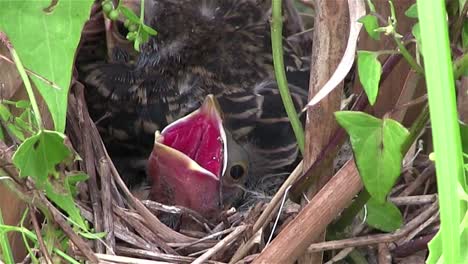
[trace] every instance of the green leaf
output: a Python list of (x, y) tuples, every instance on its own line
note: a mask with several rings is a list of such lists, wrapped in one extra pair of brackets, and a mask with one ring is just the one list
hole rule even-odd
[(94, 233), (84, 232), (79, 232), (80, 235), (87, 239), (95, 240), (97, 239), (101, 239), (105, 237), (107, 233), (105, 232)]
[(442, 256), (443, 248), (442, 250), (441, 231), (439, 228), (439, 230), (432, 240), (428, 243), (429, 253), (426, 263), (431, 264), (442, 263), (440, 259)]
[(57, 132), (44, 130), (46, 131), (41, 131), (27, 139), (19, 146), (13, 157), (13, 162), (20, 171), (20, 177), (24, 177), (29, 176), (33, 178), (38, 186), (42, 186), (48, 179), (48, 175), (53, 172), (55, 172), (55, 166), (71, 155), (70, 151), (64, 144), (64, 135)]
[(15, 105), (18, 108), (26, 109), (31, 107), (31, 105), (29, 101), (25, 100), (20, 100), (16, 102)]
[(43, 10), (51, 5), (51, 0), (22, 1), (12, 0), (3, 0), (0, 9), (0, 31), (5, 32), (19, 56), (24, 66), (57, 85), (60, 89), (54, 88), (35, 76), (30, 77), (38, 89), (48, 106), (54, 121), (55, 129), (60, 132), (64, 132), (67, 104), (67, 98), (75, 52), (81, 36), (81, 31), (85, 21), (89, 18), (90, 10), (93, 0), (83, 0), (79, 1), (67, 0), (60, 0), (51, 12)]
[(349, 135), (357, 166), (366, 189), (375, 200), (383, 204), (386, 200), (386, 196), (393, 186), (401, 171), (401, 164), (403, 157), (401, 153), (401, 148), (408, 135), (408, 130), (395, 121), (390, 119), (385, 119), (381, 120), (362, 112), (342, 111), (334, 113), (339, 124), (346, 130)]
[(375, 16), (371, 15), (367, 15), (365, 16), (360, 18), (358, 21), (363, 24), (367, 32), (372, 39), (376, 40), (380, 40), (380, 32), (375, 30), (379, 27), (378, 20)]
[(5, 122), (9, 120), (12, 115), (10, 111), (7, 106), (3, 105), (5, 104), (0, 103), (0, 117), (4, 122), (5, 120)]
[(412, 4), (405, 12), (405, 14), (407, 17), (414, 18), (418, 18), (418, 15), (417, 4), (416, 3)]
[(371, 198), (367, 203), (367, 214), (366, 221), (368, 225), (372, 227), (380, 230), (386, 232), (392, 232), (396, 230), (402, 226), (403, 222), (403, 218), (400, 211), (394, 204), (390, 202), (380, 203), (374, 199)]
[(0, 141), (5, 141), (5, 137), (2, 126), (0, 126)]
[(358, 73), (360, 81), (368, 97), (370, 104), (372, 105), (375, 103), (378, 92), (379, 84), (382, 72), (382, 67), (377, 57), (379, 55), (375, 52), (367, 51), (358, 51), (358, 63), (357, 61), (358, 69)]
[(420, 31), (420, 25), (421, 24), (418, 23), (414, 24), (414, 25), (412, 29), (412, 34), (415, 38), (419, 47), (419, 51), (420, 50), (422, 49), (422, 45)]
[(86, 225), (73, 199), (69, 185), (67, 182), (67, 177), (48, 177), (51, 176), (57, 176), (56, 166), (70, 157), (72, 153), (64, 143), (65, 136), (59, 132), (43, 130), (39, 132), (35, 135), (25, 140), (18, 148), (13, 157), (13, 163), (20, 171), (20, 177), (24, 177), (28, 176), (34, 179), (37, 188), (45, 191), (48, 198), (58, 205), (62, 210), (66, 211), (75, 224), (79, 225), (81, 228), (86, 229)]
[(18, 128), (24, 130), (22, 131), (32, 132), (31, 127), (32, 126), (20, 118), (16, 117), (15, 118), (15, 124), (17, 127)]
[(376, 10), (374, 5), (371, 0), (367, 0), (367, 3), (369, 8), (371, 12), (375, 12)]
[(138, 36), (138, 38), (140, 42), (141, 43), (145, 43), (149, 38), (149, 34), (146, 32), (142, 30)]
[(25, 140), (25, 137), (22, 131), (15, 125), (11, 123), (7, 123), (6, 126), (10, 133), (14, 135), (18, 140), (23, 141)]
[(463, 48), (467, 48), (468, 46), (468, 21), (465, 20), (463, 24), (462, 37), (462, 42)]
[(137, 35), (136, 39), (134, 41), (134, 48), (136, 51), (140, 51), (141, 36), (139, 35)]
[(120, 7), (119, 5), (119, 10), (121, 11), (124, 16), (132, 22), (136, 24), (140, 24), (140, 18), (130, 9), (126, 7), (121, 5)]
[(144, 24), (141, 25), (143, 30), (150, 35), (154, 35), (153, 36), (157, 35), (158, 32), (152, 28)]
[(66, 179), (66, 183), (71, 192), (73, 196), (77, 194), (77, 192), (76, 187), (77, 183), (86, 181), (89, 177), (88, 175), (82, 172), (78, 172), (70, 175), (67, 175)]

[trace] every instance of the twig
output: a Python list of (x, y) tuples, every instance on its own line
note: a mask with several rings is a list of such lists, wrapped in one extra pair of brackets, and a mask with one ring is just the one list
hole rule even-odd
[[(102, 206), (99, 197), (99, 191), (98, 187), (95, 163), (96, 158), (93, 148), (90, 118), (83, 118), (89, 116), (84, 97), (84, 86), (79, 83), (74, 83), (73, 88), (74, 94), (70, 94), (69, 99), (69, 107), (68, 112), (70, 116), (68, 120), (70, 124), (78, 123), (79, 130), (75, 130), (78, 138), (81, 134), (81, 146), (83, 147), (82, 151), (84, 155), (83, 159), (85, 168), (89, 178), (87, 182), (88, 190), (91, 202), (93, 217), (92, 221), (96, 232), (104, 232), (102, 217), (103, 219)], [(96, 253), (104, 253), (104, 248), (103, 244), (96, 240), (95, 245), (95, 249)], [(80, 130), (84, 133), (78, 134)]]
[(201, 215), (195, 211), (188, 208), (177, 206), (164, 205), (155, 201), (147, 200), (142, 201), (142, 202), (149, 210), (154, 211), (160, 211), (173, 214), (183, 215), (187, 215), (203, 228), (205, 228), (206, 225), (210, 225), (210, 221), (205, 218)]
[[(126, 247), (118, 246), (117, 247), (117, 253), (129, 256), (133, 256), (143, 258), (166, 261), (173, 263), (192, 263), (195, 259), (196, 258), (183, 256), (165, 254), (151, 251), (136, 249)], [(221, 262), (213, 261), (209, 260), (204, 263), (215, 264), (222, 264)]]
[(123, 209), (117, 206), (114, 206), (114, 212), (118, 215), (126, 222), (132, 227), (136, 230), (137, 233), (141, 235), (144, 239), (153, 243), (164, 250), (167, 254), (168, 253), (175, 255), (179, 254), (162, 241), (160, 237), (156, 235), (156, 236), (145, 226), (135, 217), (130, 213), (125, 212)]
[(203, 263), (216, 253), (223, 248), (227, 246), (236, 239), (245, 231), (247, 226), (243, 225), (244, 226), (238, 226), (232, 233), (227, 236), (213, 247), (211, 248), (206, 252), (194, 261), (193, 264), (201, 264)]
[(36, 213), (34, 209), (30, 204), (29, 207), (29, 211), (33, 226), (39, 245), (41, 252), (46, 262), (46, 263), (53, 264), (52, 259), (50, 255), (44, 242), (39, 224), (37, 220)]
[(410, 196), (406, 196), (394, 197), (390, 198), (390, 201), (397, 205), (401, 206), (402, 205), (420, 205), (424, 204), (431, 203), (437, 200), (437, 195), (435, 194), (431, 194), (433, 195), (428, 195)]
[(232, 227), (222, 231), (211, 234), (202, 238), (198, 240), (187, 244), (179, 247), (175, 250), (180, 250), (200, 243), (217, 237), (231, 232), (235, 230), (236, 228), (237, 227)]
[(395, 232), (391, 234), (382, 234), (366, 236), (340, 240), (324, 242), (320, 243), (313, 244), (309, 246), (308, 250), (312, 252), (331, 250), (334, 250), (343, 248), (364, 246), (382, 243), (387, 243), (395, 241), (406, 235), (416, 228), (430, 217), (437, 211), (439, 203), (435, 202), (428, 207), (425, 211), (409, 222), (402, 228)]
[(109, 164), (107, 160), (102, 158), (98, 162), (98, 167), (99, 173), (101, 177), (101, 187), (102, 185), (101, 193), (101, 197), (103, 217), (104, 230), (106, 233), (105, 241), (108, 246), (106, 249), (106, 254), (115, 254), (115, 244), (114, 225), (114, 221), (112, 211), (112, 205), (111, 184), (112, 178), (110, 174)]
[(135, 264), (171, 264), (171, 262), (166, 262), (149, 260), (127, 257), (111, 255), (101, 254), (96, 254), (96, 256), (99, 260), (99, 263), (114, 263)]
[(44, 203), (51, 213), (55, 221), (61, 228), (64, 232), (76, 246), (87, 259), (93, 263), (97, 263), (98, 259), (86, 242), (78, 235), (74, 231), (64, 219), (60, 212), (48, 201), (43, 194), (39, 194), (38, 196), (40, 200)]
[[(303, 168), (303, 161), (301, 161), (282, 185), (255, 223), (252, 230), (252, 234), (256, 234), (260, 230), (264, 228), (269, 221), (273, 218), (274, 214), (279, 208), (279, 204), (286, 191), (301, 175)], [(248, 252), (254, 244), (255, 236), (252, 236), (248, 241), (244, 243), (239, 247), (229, 263), (235, 263), (242, 259)]]
[(317, 238), (317, 235), (321, 234), (332, 220), (347, 206), (362, 187), (362, 182), (360, 178), (354, 161), (350, 159), (336, 174), (299, 213), (294, 220), (287, 225), (253, 263), (293, 263), (307, 248), (313, 240)]

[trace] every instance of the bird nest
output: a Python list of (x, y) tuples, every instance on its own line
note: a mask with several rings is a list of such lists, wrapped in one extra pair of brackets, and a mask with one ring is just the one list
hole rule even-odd
[[(182, 207), (165, 205), (151, 200), (142, 200), (139, 195), (127, 187), (107, 151), (96, 126), (89, 114), (84, 94), (85, 89), (81, 83), (74, 82), (69, 99), (69, 108), (67, 118), (67, 134), (82, 160), (79, 165), (89, 176), (88, 181), (80, 185), (78, 197), (76, 203), (85, 219), (91, 223), (96, 232), (105, 232), (105, 237), (88, 243), (76, 236), (68, 233), (76, 254), (92, 261), (99, 261), (105, 263), (153, 263), (144, 261), (152, 260), (175, 263), (206, 263), (249, 262), (271, 241), (275, 234), (281, 230), (282, 226), (295, 216), (299, 210), (298, 204), (284, 202), (286, 188), (282, 187), (269, 203), (264, 203), (265, 199), (259, 200), (246, 210), (226, 209), (215, 219), (206, 219), (195, 211)], [(83, 33), (83, 41), (78, 59), (94, 56), (95, 44), (103, 39), (101, 31), (96, 29), (102, 28), (102, 15), (99, 11), (99, 6), (95, 6), (92, 16)], [(284, 185), (289, 184), (302, 171), (298, 168)], [(183, 219), (182, 225), (166, 225), (172, 219)], [(120, 41), (113, 31), (114, 37), (112, 43), (107, 43), (108, 48)], [(281, 205), (281, 214), (277, 213)]]
[[(298, 212), (298, 206), (293, 204), (283, 204), (284, 188), (280, 190), (270, 203), (259, 202), (246, 211), (237, 211), (233, 208), (223, 212), (216, 222), (210, 221), (190, 209), (166, 205), (148, 200), (140, 200), (129, 190), (120, 176), (107, 152), (96, 127), (89, 116), (83, 94), (83, 87), (79, 84), (75, 84), (69, 100), (68, 135), (82, 158), (81, 165), (87, 172), (90, 178), (80, 189), (79, 198), (76, 202), (84, 218), (94, 225), (95, 231), (106, 231), (106, 236), (101, 240), (95, 240), (92, 244), (72, 240), (77, 253), (89, 259), (93, 259), (92, 255), (87, 255), (86, 252), (94, 252), (99, 261), (121, 263), (149, 263), (142, 260), (155, 260), (176, 263), (212, 263), (246, 261), (252, 260), (255, 256), (281, 227)], [(184, 218), (184, 225), (174, 228), (170, 228), (160, 221), (161, 216), (166, 218), (170, 216)], [(276, 209), (281, 204), (281, 215), (277, 215)]]

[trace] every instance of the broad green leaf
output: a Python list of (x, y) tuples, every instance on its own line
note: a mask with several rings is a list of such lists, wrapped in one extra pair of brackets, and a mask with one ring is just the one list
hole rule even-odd
[(12, 115), (9, 109), (4, 104), (0, 103), (0, 117), (4, 122), (5, 120), (5, 122), (9, 120)]
[(392, 232), (401, 227), (403, 223), (403, 218), (400, 211), (394, 204), (390, 202), (380, 203), (375, 200), (371, 198), (367, 203), (367, 210), (366, 221), (368, 225), (372, 227), (380, 230), (386, 232)]
[(366, 189), (377, 202), (384, 203), (387, 195), (393, 186), (401, 171), (401, 164), (403, 157), (401, 153), (401, 148), (408, 134), (408, 130), (394, 120), (388, 119), (381, 120), (362, 112), (342, 111), (335, 113), (338, 123), (346, 130), (349, 135), (353, 151), (358, 169)]
[(24, 108), (22, 109), (30, 108), (31, 106), (30, 102), (25, 100), (20, 100), (16, 102), (15, 105), (18, 108)]
[(368, 97), (370, 104), (372, 105), (375, 103), (378, 92), (379, 84), (382, 72), (382, 67), (377, 57), (378, 54), (376, 52), (366, 51), (358, 51), (358, 63), (357, 61), (358, 69), (358, 73), (360, 81)]
[(33, 178), (38, 186), (43, 186), (44, 183), (48, 181), (49, 174), (55, 171), (55, 166), (71, 155), (70, 151), (64, 144), (64, 135), (60, 133), (52, 131), (40, 131), (35, 135), (25, 140), (18, 148), (13, 157), (13, 162), (20, 171), (20, 177), (24, 177), (29, 176)]
[(414, 18), (418, 18), (418, 15), (417, 4), (416, 3), (412, 4), (405, 12), (405, 14), (407, 17)]
[(142, 24), (141, 27), (142, 25), (142, 29), (150, 35), (154, 35), (153, 36), (157, 35), (157, 31), (150, 27), (146, 25)]
[(14, 0), (3, 0), (0, 9), (0, 31), (5, 32), (19, 56), (24, 66), (50, 81), (60, 88), (54, 88), (35, 76), (30, 77), (44, 99), (48, 106), (54, 121), (55, 131), (64, 132), (67, 106), (67, 98), (72, 72), (72, 67), (76, 49), (81, 36), (81, 31), (85, 21), (89, 18), (90, 10), (93, 0), (82, 0), (78, 1), (68, 0), (60, 0), (50, 12), (44, 10), (51, 5), (51, 0), (20, 1)]
[(5, 137), (2, 126), (0, 126), (0, 141), (5, 141)]
[(9, 132), (14, 136), (20, 141), (24, 141), (25, 139), (25, 137), (23, 133), (16, 125), (11, 123), (7, 123), (6, 126)]
[(119, 8), (123, 15), (132, 22), (136, 24), (140, 24), (140, 18), (130, 9), (122, 5)]
[(86, 229), (85, 223), (75, 203), (65, 176), (60, 176), (56, 170), (56, 165), (70, 158), (72, 153), (64, 144), (64, 135), (58, 132), (44, 130), (46, 131), (40, 131), (35, 135), (25, 140), (18, 148), (13, 157), (13, 162), (20, 171), (20, 177), (29, 177), (33, 178), (36, 184), (37, 188), (45, 191), (48, 198), (54, 202), (62, 209), (67, 212), (71, 219), (82, 228)]
[(380, 32), (376, 31), (375, 30), (379, 27), (378, 20), (375, 16), (371, 15), (367, 15), (365, 16), (360, 18), (358, 21), (363, 24), (367, 32), (372, 39), (376, 40), (380, 40)]

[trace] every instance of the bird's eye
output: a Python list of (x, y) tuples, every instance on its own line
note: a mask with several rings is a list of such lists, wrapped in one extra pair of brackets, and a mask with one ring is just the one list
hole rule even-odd
[(230, 175), (232, 179), (237, 180), (241, 179), (246, 174), (246, 170), (245, 166), (244, 166), (240, 164), (235, 164), (237, 165), (233, 165), (230, 169)]

